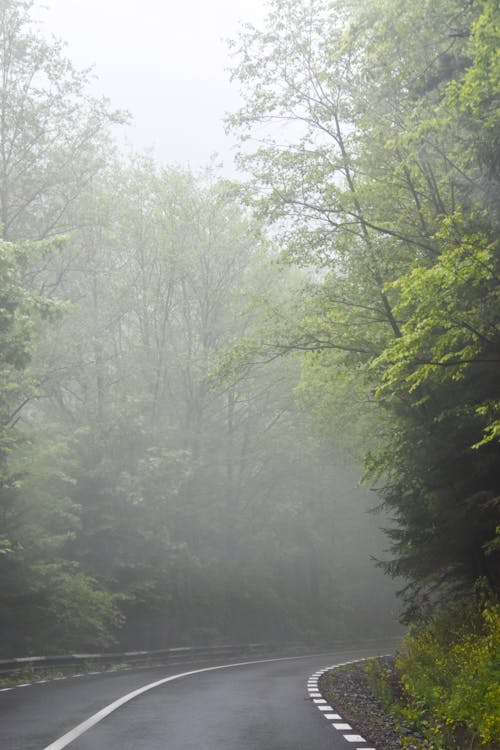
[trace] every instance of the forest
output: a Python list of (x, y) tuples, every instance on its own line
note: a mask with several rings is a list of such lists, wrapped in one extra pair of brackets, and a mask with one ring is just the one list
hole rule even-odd
[[(232, 80), (243, 96), (240, 109), (228, 115), (227, 128), (239, 138), (240, 181), (229, 181), (210, 166), (201, 174), (158, 163), (149, 155), (123, 156), (113, 135), (128, 116), (89, 93), (88, 73), (74, 69), (59, 41), (47, 41), (31, 21), (32, 1), (3, 0), (0, 5), (1, 98), (0, 103), (0, 564), (1, 648), (3, 656), (109, 647), (157, 648), (184, 643), (295, 640), (312, 643), (396, 632), (396, 612), (410, 628), (408, 666), (453, 642), (482, 644), (471, 679), (495, 683), (494, 658), (499, 641), (500, 527), (499, 439), (500, 435), (500, 255), (498, 246), (500, 158), (500, 8), (494, 0), (441, 0), (416, 4), (403, 0), (271, 0), (263, 29), (246, 25), (232, 44)], [(487, 741), (495, 730), (488, 722), (478, 730)]]
[(226, 379), (220, 375), (221, 363), (236, 342), (261, 330), (265, 297), (277, 304), (302, 286), (307, 275), (279, 264), (276, 246), (240, 196), (238, 187), (209, 168), (200, 175), (157, 163), (148, 155), (121, 156), (111, 134), (127, 116), (88, 94), (88, 77), (72, 67), (61, 44), (44, 40), (30, 20), (30, 2), (2, 3), (1, 216), (1, 521), (1, 650), (4, 657), (101, 649), (150, 649), (215, 642), (326, 641), (355, 633), (384, 632), (394, 618), (393, 588), (370, 560), (384, 546), (375, 521), (364, 513), (373, 498), (359, 487), (354, 463), (319, 441), (294, 394), (300, 380), (300, 354)]

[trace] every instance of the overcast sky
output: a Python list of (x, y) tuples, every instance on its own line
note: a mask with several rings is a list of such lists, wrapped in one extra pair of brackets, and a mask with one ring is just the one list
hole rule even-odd
[(264, 16), (265, 0), (119, 0), (42, 0), (45, 10), (36, 13), (43, 20), (45, 29), (68, 42), (67, 55), (78, 68), (93, 66), (98, 79), (94, 85), (97, 92), (108, 96), (115, 107), (126, 109), (133, 115), (133, 126), (126, 131), (126, 139), (133, 149), (140, 151), (153, 146), (156, 157), (165, 163), (189, 166), (195, 170), (207, 166), (214, 151), (222, 156), (227, 172), (232, 172), (231, 141), (225, 136), (222, 121), (225, 112), (235, 108), (238, 102), (235, 86), (230, 84), (226, 69), (230, 62), (225, 39), (236, 35), (241, 21), (259, 22)]

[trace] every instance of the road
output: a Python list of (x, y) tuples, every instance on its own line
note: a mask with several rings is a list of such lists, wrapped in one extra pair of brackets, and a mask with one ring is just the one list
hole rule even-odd
[[(308, 692), (307, 683), (309, 676), (327, 666), (386, 651), (367, 647), (337, 650), (321, 655), (266, 661), (207, 670), (204, 664), (132, 670), (71, 678), (0, 692), (0, 747), (5, 750), (58, 750), (63, 747), (75, 750), (347, 750), (367, 749), (368, 743), (348, 743), (317, 708)], [(145, 686), (189, 670), (191, 674), (167, 681), (133, 698), (67, 744), (65, 739), (59, 746), (58, 740), (90, 717), (124, 696)]]

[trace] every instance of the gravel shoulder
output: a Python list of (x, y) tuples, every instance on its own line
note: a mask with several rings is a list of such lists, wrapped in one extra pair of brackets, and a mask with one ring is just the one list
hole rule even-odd
[[(336, 668), (325, 673), (319, 680), (319, 688), (324, 697), (337, 713), (368, 741), (370, 745), (378, 750), (410, 750), (419, 747), (418, 736), (412, 734), (409, 728), (401, 727), (382, 705), (373, 694), (364, 672), (364, 663), (360, 662)], [(392, 657), (381, 657), (380, 661), (385, 662), (389, 667), (393, 662)]]

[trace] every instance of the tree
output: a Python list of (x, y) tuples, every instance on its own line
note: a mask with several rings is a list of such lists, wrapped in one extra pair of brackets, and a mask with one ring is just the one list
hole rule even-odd
[[(90, 227), (74, 239), (74, 251), (85, 261), (64, 278), (60, 288), (73, 303), (54, 336), (49, 333), (38, 353), (36, 367), (54, 375), (43, 381), (44, 400), (37, 406), (36, 423), (52, 423), (69, 448), (71, 495), (80, 523), (65, 547), (65, 556), (117, 597), (126, 621), (120, 635), (123, 645), (158, 647), (181, 641), (227, 637), (240, 639), (327, 636), (332, 625), (344, 630), (350, 625), (347, 600), (340, 614), (334, 613), (343, 594), (333, 561), (349, 555), (366, 578), (362, 562), (342, 544), (339, 526), (353, 530), (341, 498), (327, 516), (324, 499), (336, 486), (339, 496), (348, 492), (337, 468), (324, 467), (306, 421), (294, 405), (293, 390), (298, 378), (298, 362), (290, 358), (286, 369), (281, 361), (264, 371), (253, 371), (221, 386), (214, 375), (222, 351), (259, 325), (260, 312), (253, 303), (257, 293), (266, 290), (270, 300), (290, 295), (292, 273), (273, 264), (259, 224), (240, 206), (234, 186), (209, 174), (197, 179), (188, 172), (158, 167), (151, 159), (139, 157), (96, 180), (85, 205)], [(355, 598), (366, 600), (369, 586), (361, 583)], [(331, 528), (338, 539), (332, 547)]]
[[(249, 187), (259, 195), (256, 204), (276, 225), (286, 258), (319, 269), (321, 277), (303, 295), (290, 322), (276, 326), (273, 339), (260, 349), (266, 355), (296, 349), (308, 352), (301, 396), (325, 415), (324, 400), (340, 399), (343, 392), (336, 381), (352, 383), (372, 412), (375, 400), (383, 417), (376, 441), (365, 439), (375, 449), (368, 461), (368, 471), (384, 485), (381, 493), (384, 506), (395, 515), (396, 527), (390, 530), (395, 557), (386, 570), (409, 580), (408, 605), (415, 616), (431, 590), (442, 598), (468, 592), (476, 576), (486, 575), (494, 587), (498, 586), (495, 533), (498, 489), (493, 469), (497, 453), (496, 388), (493, 375), (497, 354), (497, 209), (490, 203), (497, 186), (495, 165), (497, 74), (494, 51), (498, 30), (496, 13), (489, 2), (463, 5), (445, 0), (422, 8), (395, 1), (366, 5), (356, 2), (273, 2), (264, 32), (249, 27), (235, 46), (239, 59), (232, 76), (244, 86), (244, 106), (229, 120), (242, 134), (242, 164), (253, 176)], [(247, 140), (257, 134), (262, 145), (251, 152)], [(472, 134), (481, 132), (481, 149)], [(458, 460), (465, 471), (454, 472)]]
[(93, 175), (100, 170), (107, 159), (110, 148), (109, 124), (123, 122), (123, 114), (111, 110), (107, 101), (90, 98), (88, 91), (89, 71), (77, 72), (63, 53), (63, 44), (58, 41), (47, 42), (34, 31), (30, 15), (33, 5), (32, 0), (3, 0), (0, 6), (0, 61), (1, 81), (0, 118), (0, 218), (3, 239), (42, 239), (73, 229), (75, 219), (71, 215), (78, 197)]
[[(19, 417), (19, 413), (32, 394), (32, 384), (22, 376), (32, 356), (38, 320), (55, 312), (55, 306), (43, 298), (30, 294), (23, 290), (20, 283), (22, 271), (30, 254), (29, 249), (2, 242), (0, 246), (0, 368), (1, 378), (0, 401), (0, 466), (2, 489), (9, 491), (15, 480), (10, 474), (7, 464), (9, 454), (15, 441), (12, 429)], [(12, 548), (8, 538), (4, 537), (0, 548), (5, 552)], [(34, 250), (40, 250), (40, 246)]]
[[(2, 609), (1, 638), (3, 655), (36, 651), (48, 645), (54, 650), (101, 642), (102, 646), (110, 642), (110, 629), (118, 624), (119, 616), (112, 599), (76, 566), (65, 561), (63, 551), (67, 540), (73, 538), (79, 522), (77, 509), (69, 497), (71, 479), (68, 474), (67, 446), (53, 438), (51, 443), (23, 427), (22, 412), (39, 394), (40, 385), (33, 373), (27, 372), (42, 328), (61, 316), (61, 305), (22, 288), (23, 271), (29, 263), (50, 253), (54, 244), (59, 252), (59, 242), (28, 243), (21, 245), (2, 242), (0, 248), (0, 528), (0, 566), (2, 585), (0, 600)], [(37, 622), (36, 634), (31, 626), (35, 617)]]
[[(52, 238), (56, 232), (67, 232), (66, 239), (52, 242), (56, 251), (30, 260), (14, 282), (18, 298), (64, 299), (65, 312), (28, 342), (29, 356), (22, 378), (32, 397), (18, 413), (15, 446), (8, 458), (11, 483), (3, 496), (7, 545), (4, 603), (10, 625), (3, 640), (6, 650), (64, 649), (107, 644), (118, 637), (122, 646), (150, 648), (209, 639), (325, 638), (349, 632), (353, 624), (338, 567), (348, 558), (361, 579), (355, 598), (374, 627), (385, 628), (387, 622), (366, 605), (376, 571), (369, 573), (357, 550), (376, 547), (369, 523), (361, 531), (350, 519), (351, 478), (335, 465), (324, 466), (323, 455), (292, 395), (299, 377), (299, 356), (248, 371), (222, 386), (213, 375), (226, 348), (264, 325), (255, 299), (259, 291), (275, 302), (293, 296), (309, 310), (310, 324), (300, 331), (299, 342), (316, 349), (332, 320), (351, 319), (359, 333), (357, 344), (330, 336), (332, 348), (365, 362), (364, 345), (379, 354), (381, 341), (395, 334), (389, 316), (391, 304), (368, 261), (379, 256), (356, 205), (360, 181), (350, 165), (354, 150), (344, 153), (349, 131), (342, 130), (336, 141), (344, 184), (337, 189), (342, 216), (356, 211), (359, 280), (336, 279), (336, 297), (350, 296), (347, 314), (337, 301), (327, 310), (297, 290), (297, 273), (277, 266), (261, 223), (241, 204), (239, 190), (210, 171), (197, 177), (187, 171), (159, 166), (146, 156), (120, 162), (108, 147), (106, 126), (114, 119), (107, 104), (87, 97), (87, 73), (75, 73), (58, 43), (42, 43), (29, 22), (30, 2), (8, 2), (3, 5), (4, 132), (3, 206), (6, 237)], [(367, 336), (360, 328), (363, 290), (374, 296), (371, 313), (377, 336)], [(39, 325), (31, 307), (18, 320), (28, 333)], [(40, 624), (36, 640), (28, 627), (33, 616)], [(342, 531), (363, 543), (345, 544)], [(355, 262), (342, 253), (346, 271)]]
[[(89, 72), (78, 73), (64, 56), (61, 42), (45, 42), (35, 31), (30, 19), (33, 2), (6, 0), (0, 4), (0, 220), (2, 237), (0, 271), (1, 345), (0, 428), (2, 605), (5, 615), (2, 626), (2, 640), (5, 653), (45, 647), (73, 648), (80, 635), (72, 597), (80, 602), (81, 635), (85, 642), (108, 643), (110, 630), (120, 622), (112, 598), (79, 570), (78, 566), (64, 558), (63, 549), (79, 524), (78, 510), (67, 494), (71, 481), (64, 461), (59, 463), (37, 438), (33, 420), (41, 388), (55, 374), (35, 368), (33, 360), (40, 336), (45, 335), (46, 321), (55, 324), (63, 307), (53, 301), (72, 257), (59, 233), (75, 226), (75, 204), (86, 183), (106, 162), (110, 148), (108, 126), (123, 117), (111, 111), (106, 100), (93, 100), (87, 93)], [(67, 633), (54, 626), (54, 620), (66, 621)], [(33, 635), (30, 623), (35, 616), (38, 622), (38, 636)], [(67, 455), (66, 447), (53, 435), (63, 457)], [(49, 472), (52, 460), (54, 475)], [(33, 480), (38, 471), (39, 483)]]

